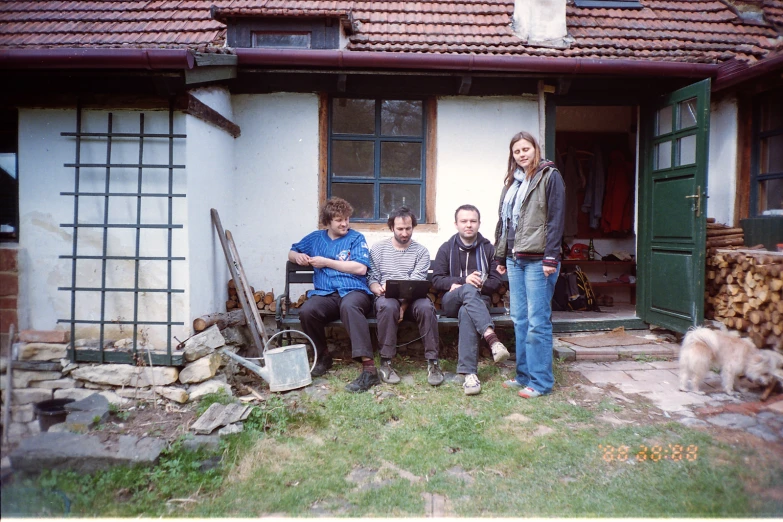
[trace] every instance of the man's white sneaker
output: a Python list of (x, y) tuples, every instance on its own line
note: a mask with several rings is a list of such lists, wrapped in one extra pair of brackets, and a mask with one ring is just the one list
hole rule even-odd
[(469, 374), (465, 376), (465, 381), (463, 387), (465, 395), (475, 395), (481, 392), (481, 385), (477, 375), (473, 374)]
[(493, 356), (494, 362), (499, 363), (504, 361), (508, 359), (510, 355), (508, 351), (504, 345), (499, 341), (496, 342), (491, 345), (491, 352)]

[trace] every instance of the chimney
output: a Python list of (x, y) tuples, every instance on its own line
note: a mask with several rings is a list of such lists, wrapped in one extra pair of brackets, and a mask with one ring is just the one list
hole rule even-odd
[(573, 40), (567, 36), (566, 17), (566, 0), (514, 0), (513, 27), (515, 34), (529, 45), (535, 46), (561, 48), (567, 48)]

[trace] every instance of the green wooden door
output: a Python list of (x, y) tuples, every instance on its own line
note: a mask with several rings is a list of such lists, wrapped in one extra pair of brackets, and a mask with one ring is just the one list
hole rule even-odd
[(637, 312), (645, 322), (680, 332), (703, 321), (704, 294), (706, 207), (710, 80), (708, 79), (661, 97), (643, 110), (641, 130), (641, 174), (639, 198), (640, 208), (639, 240), (637, 256), (639, 296)]

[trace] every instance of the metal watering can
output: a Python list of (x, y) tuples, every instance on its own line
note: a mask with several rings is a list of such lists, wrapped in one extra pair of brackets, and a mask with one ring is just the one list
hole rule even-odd
[[(303, 387), (312, 383), (311, 372), (317, 362), (317, 351), (311, 338), (302, 332), (291, 330), (278, 332), (268, 339), (254, 300), (254, 296), (249, 285), (231, 232), (223, 229), (217, 210), (211, 209), (211, 216), (224, 252), (230, 273), (235, 284), (239, 300), (255, 345), (262, 353), (262, 357), (252, 359), (264, 359), (265, 363), (263, 367), (256, 364), (227, 350), (222, 350), (223, 353), (257, 374), (268, 383), (272, 392), (286, 391)], [(315, 356), (312, 367), (308, 367), (307, 349), (305, 344), (291, 345), (267, 350), (268, 345), (276, 336), (288, 332), (295, 332), (306, 337), (314, 349)]]
[(266, 350), (269, 343), (277, 336), (284, 333), (295, 332), (304, 336), (310, 341), (311, 345), (315, 346), (312, 340), (305, 333), (294, 330), (289, 330), (275, 333), (264, 346), (263, 357), (265, 363), (263, 367), (251, 362), (247, 359), (226, 350), (221, 352), (258, 375), (268, 383), (271, 392), (279, 392), (291, 390), (307, 386), (312, 383), (311, 372), (317, 362), (317, 351), (314, 350), (313, 367), (308, 366), (307, 344), (297, 344)]

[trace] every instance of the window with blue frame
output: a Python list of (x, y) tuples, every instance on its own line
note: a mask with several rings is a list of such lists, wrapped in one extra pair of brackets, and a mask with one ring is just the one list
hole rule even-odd
[(754, 101), (753, 134), (751, 168), (751, 216), (783, 216), (783, 89), (776, 89), (758, 96)]
[(345, 98), (334, 97), (330, 101), (329, 115), (328, 196), (336, 196), (348, 200), (354, 208), (353, 222), (385, 222), (392, 210), (401, 206), (408, 206), (423, 223), (425, 214), (426, 174), (426, 140), (425, 101), (421, 99)]

